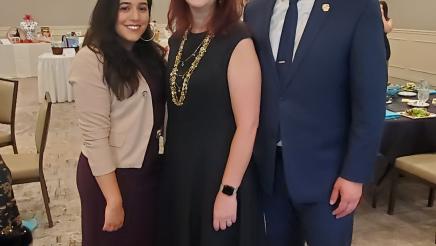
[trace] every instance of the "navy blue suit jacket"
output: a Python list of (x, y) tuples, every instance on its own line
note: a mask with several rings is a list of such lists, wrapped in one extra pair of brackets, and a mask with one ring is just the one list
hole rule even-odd
[[(339, 177), (356, 182), (365, 183), (371, 177), (383, 125), (385, 105), (385, 89), (387, 76), (382, 24), (379, 2), (375, 0), (316, 0), (294, 59), (285, 81), (279, 81), (277, 74), (269, 37), (270, 22), (275, 0), (251, 0), (244, 11), (244, 19), (252, 32), (262, 71), (262, 90), (260, 123), (253, 156), (255, 162), (259, 169), (263, 188), (267, 193), (271, 193), (273, 189), (277, 140), (283, 140), (283, 149), (284, 171), (290, 197), (299, 202), (326, 201), (330, 196), (334, 182)], [(323, 4), (329, 4), (329, 11), (323, 11)]]

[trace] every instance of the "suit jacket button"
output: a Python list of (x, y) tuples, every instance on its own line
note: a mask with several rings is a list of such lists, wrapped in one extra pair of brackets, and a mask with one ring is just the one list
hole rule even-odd
[(144, 96), (146, 96), (147, 92), (148, 91), (143, 91), (142, 94)]

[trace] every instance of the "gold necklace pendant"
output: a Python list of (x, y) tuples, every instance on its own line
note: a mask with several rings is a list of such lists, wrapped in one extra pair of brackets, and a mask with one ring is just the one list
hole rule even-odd
[(212, 39), (213, 39), (214, 35), (210, 33), (206, 35), (201, 44), (199, 51), (190, 67), (187, 71), (182, 78), (183, 80), (181, 88), (177, 85), (176, 81), (178, 73), (178, 67), (181, 62), (181, 58), (186, 40), (187, 40), (188, 30), (186, 30), (180, 45), (178, 52), (176, 56), (174, 65), (170, 74), (170, 86), (172, 101), (176, 106), (183, 106), (187, 93), (188, 89), (188, 85), (192, 74), (194, 72), (202, 58), (203, 58)]

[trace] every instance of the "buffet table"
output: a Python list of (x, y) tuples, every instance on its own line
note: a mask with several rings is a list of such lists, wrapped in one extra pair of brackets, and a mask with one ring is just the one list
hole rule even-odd
[(34, 77), (37, 75), (37, 71), (38, 57), (42, 54), (47, 52), (51, 52), (51, 44), (47, 43), (25, 43), (27, 44), (22, 44), (0, 45), (0, 77), (11, 78), (19, 78)]

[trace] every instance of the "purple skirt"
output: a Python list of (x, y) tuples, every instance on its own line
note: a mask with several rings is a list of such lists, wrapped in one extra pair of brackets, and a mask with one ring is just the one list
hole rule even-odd
[(81, 201), (82, 235), (82, 246), (100, 246), (98, 245), (110, 246), (128, 245), (153, 246), (155, 238), (156, 200), (159, 171), (160, 165), (157, 160), (157, 150), (155, 155), (146, 154), (143, 165), (140, 169), (130, 168), (122, 168), (116, 170), (116, 174), (123, 201), (123, 206), (125, 214), (124, 226), (116, 232), (104, 232), (102, 229), (104, 224), (106, 201), (99, 187), (95, 178), (91, 172), (87, 157), (81, 154), (79, 159), (77, 171), (77, 185)]

